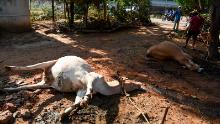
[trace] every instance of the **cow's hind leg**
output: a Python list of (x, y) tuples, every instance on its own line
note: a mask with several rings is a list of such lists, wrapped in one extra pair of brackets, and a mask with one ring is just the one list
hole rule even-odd
[(27, 70), (25, 71), (29, 70), (40, 69), (44, 69), (52, 66), (58, 61), (56, 60), (52, 60), (50, 61), (45, 62), (34, 64), (35, 65), (21, 66), (5, 66), (6, 70), (11, 71), (17, 71), (22, 70), (24, 71)]
[(14, 87), (7, 88), (3, 88), (2, 92), (3, 91), (8, 92), (13, 92), (22, 90), (26, 90), (41, 89), (50, 88), (50, 85), (44, 83), (46, 82), (43, 80), (42, 81), (36, 84), (28, 85), (27, 85), (16, 87), (12, 88)]

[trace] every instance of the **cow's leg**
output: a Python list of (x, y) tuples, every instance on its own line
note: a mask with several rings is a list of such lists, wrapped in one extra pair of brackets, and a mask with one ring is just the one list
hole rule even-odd
[(93, 80), (92, 82), (88, 82), (87, 85), (87, 87), (85, 95), (83, 98), (83, 101), (81, 101), (87, 103), (89, 100), (90, 99), (92, 98), (92, 92), (93, 92), (92, 88)]
[(10, 92), (24, 90), (35, 89), (39, 89), (50, 88), (50, 85), (44, 83), (46, 82), (43, 80), (42, 81), (36, 84), (28, 85), (21, 86), (13, 88), (4, 88), (3, 91)]
[(204, 69), (202, 68), (200, 68), (200, 66), (192, 61), (191, 59), (186, 56), (178, 59), (177, 60), (180, 64), (184, 65), (190, 70), (195, 70), (199, 72), (200, 72)]
[(78, 93), (77, 94), (75, 100), (74, 105), (66, 109), (65, 110), (63, 114), (65, 115), (70, 113), (73, 109), (74, 111), (74, 108), (83, 105), (81, 104), (83, 101), (83, 97), (85, 96), (86, 92), (86, 90), (80, 90), (76, 92)]
[(192, 66), (190, 62), (190, 59), (185, 56), (183, 56), (181, 57), (177, 59), (176, 59), (180, 64), (184, 65), (190, 70), (192, 70)]
[(76, 96), (74, 104), (77, 105), (77, 104), (81, 104), (82, 100), (83, 102), (83, 97), (85, 96), (86, 92), (86, 90), (80, 90), (77, 92), (77, 96)]
[(44, 69), (52, 66), (58, 61), (56, 60), (52, 60), (50, 61), (45, 62), (34, 64), (35, 65), (21, 66), (5, 66), (6, 69), (10, 71), (11, 70), (17, 71), (22, 70), (27, 70), (25, 71), (29, 70), (40, 69)]

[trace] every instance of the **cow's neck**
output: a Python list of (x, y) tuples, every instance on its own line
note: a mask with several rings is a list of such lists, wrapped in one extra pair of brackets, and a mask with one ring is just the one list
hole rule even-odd
[[(113, 81), (109, 82), (96, 82), (93, 84), (93, 88), (95, 91), (100, 93), (104, 95), (108, 95), (119, 94), (121, 93), (121, 86), (118, 81)], [(125, 82), (124, 87), (126, 91), (131, 91), (137, 89), (141, 88), (140, 87), (140, 84), (130, 83), (126, 83)]]

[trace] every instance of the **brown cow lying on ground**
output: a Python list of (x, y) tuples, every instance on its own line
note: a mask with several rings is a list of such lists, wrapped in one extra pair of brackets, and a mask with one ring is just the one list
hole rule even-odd
[(188, 69), (193, 70), (198, 70), (196, 71), (201, 72), (203, 69), (199, 67), (200, 66), (196, 64), (191, 60), (192, 58), (191, 56), (184, 52), (183, 51), (182, 49), (175, 44), (171, 42), (167, 41), (165, 41), (150, 47), (147, 51), (147, 56), (148, 56), (161, 60), (165, 60), (170, 59), (175, 60), (181, 64), (186, 66)]
[[(88, 63), (84, 60), (78, 57), (74, 56), (66, 56), (55, 60), (49, 61), (27, 66), (7, 66), (6, 69), (11, 70), (27, 70), (40, 69), (44, 70), (44, 77), (41, 82), (31, 85), (26, 85), (14, 88), (5, 88), (2, 90), (7, 91), (14, 91), (32, 89), (49, 88), (53, 88), (61, 92), (76, 92), (77, 94), (74, 105), (76, 105), (83, 106), (87, 104), (89, 97), (92, 93), (97, 92), (106, 95), (120, 94), (121, 92), (121, 86), (118, 81), (107, 82), (105, 81), (103, 76), (92, 71), (92, 70)], [(126, 91), (130, 91), (143, 88), (140, 83), (136, 82), (132, 83), (126, 82), (125, 81), (124, 88)], [(65, 110), (65, 113), (72, 111), (74, 106), (72, 106)]]

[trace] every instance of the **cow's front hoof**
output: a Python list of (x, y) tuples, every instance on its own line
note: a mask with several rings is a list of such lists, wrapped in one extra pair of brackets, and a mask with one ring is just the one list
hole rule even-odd
[(60, 113), (61, 119), (61, 121), (66, 120), (68, 117), (69, 119), (69, 114), (70, 114), (72, 110), (69, 110), (70, 107), (64, 110), (64, 111)]
[(198, 68), (197, 71), (198, 72), (200, 73), (204, 71), (204, 68)]
[(73, 109), (73, 107), (68, 107), (70, 108), (65, 109), (64, 114), (69, 114)]
[(83, 108), (88, 106), (88, 100), (83, 99), (80, 103), (80, 107), (82, 107)]

